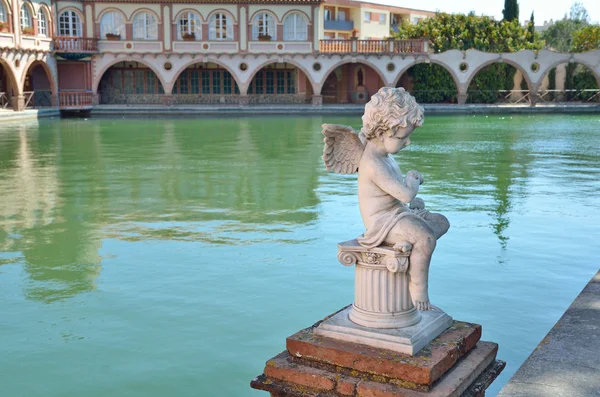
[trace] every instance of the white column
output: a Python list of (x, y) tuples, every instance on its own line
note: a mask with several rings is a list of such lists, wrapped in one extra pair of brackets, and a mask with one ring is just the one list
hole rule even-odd
[(239, 15), (239, 29), (240, 35), (239, 39), (240, 43), (240, 49), (244, 52), (247, 48), (247, 34), (248, 30), (247, 11), (246, 7), (241, 7)]
[(169, 6), (165, 6), (163, 9), (163, 18), (164, 40), (164, 46), (165, 50), (169, 50), (170, 51), (172, 47), (171, 36), (171, 27), (172, 23), (171, 19), (170, 10)]
[(321, 11), (320, 7), (315, 7), (314, 12), (313, 19), (314, 41), (314, 50), (318, 51), (320, 47), (319, 46), (319, 40), (324, 37), (324, 23), (321, 16)]
[(95, 27), (95, 23), (93, 14), (93, 10), (91, 5), (86, 5), (85, 14), (86, 22), (85, 20), (86, 28), (86, 34), (88, 38), (92, 38), (95, 37), (94, 29)]

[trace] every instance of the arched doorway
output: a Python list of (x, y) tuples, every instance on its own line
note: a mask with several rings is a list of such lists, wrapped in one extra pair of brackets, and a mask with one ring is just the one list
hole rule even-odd
[(50, 107), (55, 105), (52, 97), (55, 90), (48, 68), (42, 61), (34, 61), (29, 67), (25, 77), (23, 88), (23, 94), (25, 98), (25, 108), (32, 107), (36, 108), (45, 107)]
[(384, 84), (379, 74), (371, 67), (365, 64), (359, 63), (345, 63), (337, 67), (329, 74), (325, 80), (321, 93), (323, 97), (323, 103), (367, 103), (371, 95), (375, 94)]
[(582, 64), (576, 63), (563, 63), (554, 67), (544, 76), (538, 90), (538, 102), (569, 102), (594, 103), (600, 101), (599, 80), (589, 68)]
[(257, 71), (253, 77), (248, 87), (247, 94), (249, 99), (249, 103), (306, 103), (310, 101), (313, 94), (312, 85), (306, 74), (299, 68), (291, 63), (272, 63), (264, 66)]
[(479, 69), (472, 78), (469, 84), (467, 92), (467, 103), (487, 104), (498, 103), (529, 104), (531, 99), (529, 84), (521, 71), (507, 63), (493, 63)]
[(398, 80), (396, 87), (402, 87), (413, 95), (416, 99), (418, 103), (427, 103), (431, 104), (438, 103), (457, 103), (457, 86), (450, 72), (442, 66), (434, 63), (420, 63), (412, 66), (403, 73)]
[(14, 78), (10, 69), (1, 62), (0, 63), (0, 110), (5, 109), (13, 109), (12, 102), (12, 97), (17, 95), (17, 87), (15, 83)]
[(235, 104), (239, 103), (239, 88), (235, 79), (229, 71), (222, 66), (218, 64), (210, 62), (199, 62), (189, 66), (182, 71), (177, 78), (172, 91), (174, 104), (207, 104), (211, 103), (216, 104), (220, 103)]
[(98, 90), (100, 104), (162, 104), (162, 96), (164, 93), (164, 89), (160, 80), (152, 69), (142, 63), (135, 61), (123, 61), (115, 64), (105, 71), (99, 83)]

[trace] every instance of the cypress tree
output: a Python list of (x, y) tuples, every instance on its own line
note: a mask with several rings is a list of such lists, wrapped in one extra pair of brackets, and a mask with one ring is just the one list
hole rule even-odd
[(503, 12), (503, 16), (504, 20), (509, 21), (518, 20), (519, 18), (519, 6), (517, 2), (517, 0), (505, 0), (505, 3)]
[(532, 10), (532, 12), (528, 26), (528, 29), (527, 27), (529, 41), (532, 43), (535, 41), (535, 28), (534, 13)]

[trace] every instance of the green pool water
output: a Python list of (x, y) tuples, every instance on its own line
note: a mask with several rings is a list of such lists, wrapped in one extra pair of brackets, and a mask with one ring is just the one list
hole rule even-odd
[[(208, 396), (267, 396), (248, 387), (251, 379), (262, 372), (265, 361), (284, 349), (285, 337), (352, 302), (353, 271), (336, 262), (336, 244), (363, 233), (356, 197), (356, 177), (327, 174), (321, 162), (322, 140), (320, 125), (325, 122), (360, 126), (360, 117), (233, 117), (220, 118), (46, 120), (0, 125), (0, 378), (3, 397)], [(431, 301), (459, 320), (483, 324), (483, 339), (500, 343), (499, 357), (509, 363), (488, 394), (494, 396), (550, 329), (599, 267), (600, 247), (600, 115), (471, 116), (426, 116), (425, 125), (413, 134), (411, 146), (396, 156), (403, 171), (415, 168), (426, 177), (420, 194), (429, 209), (446, 214), (453, 227), (439, 242), (431, 264)]]

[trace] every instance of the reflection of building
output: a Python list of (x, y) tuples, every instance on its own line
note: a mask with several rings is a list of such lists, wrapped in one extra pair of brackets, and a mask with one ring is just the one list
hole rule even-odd
[[(398, 24), (433, 13), (355, 1), (287, 0), (266, 3), (260, 0), (250, 0), (243, 2), (186, 0), (165, 2), (157, 0), (115, 2), (111, 0), (82, 1), (26, 0), (0, 0), (0, 107), (21, 110), (27, 107), (59, 106), (63, 109), (88, 108), (96, 103), (185, 104), (222, 103), (298, 103), (314, 101), (319, 104), (323, 76), (330, 65), (317, 61), (320, 53), (366, 53), (423, 51), (423, 43), (409, 48), (384, 40)], [(349, 40), (354, 35), (360, 40)]]

